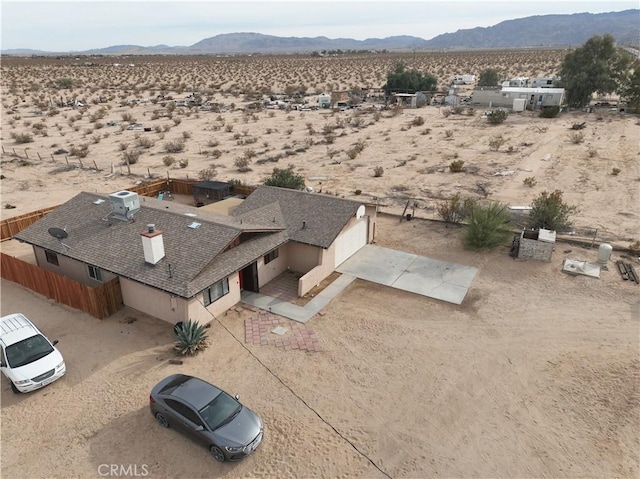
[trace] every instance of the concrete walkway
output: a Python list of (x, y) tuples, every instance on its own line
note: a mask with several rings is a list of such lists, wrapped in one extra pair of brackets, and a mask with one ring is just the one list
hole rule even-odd
[(275, 297), (247, 291), (241, 292), (241, 301), (252, 306), (304, 324), (329, 304), (331, 300), (341, 292), (352, 282), (358, 278), (455, 304), (461, 304), (469, 288), (477, 273), (477, 268), (454, 263), (440, 261), (404, 252), (376, 246), (369, 244), (359, 250), (336, 269), (342, 275), (319, 293), (304, 306), (299, 306)]
[(304, 306), (300, 306), (269, 296), (248, 291), (242, 291), (241, 296), (241, 301), (245, 303), (264, 310), (302, 323), (306, 323), (316, 314), (328, 305), (330, 301), (348, 286), (356, 277), (349, 274), (343, 274), (338, 278), (325, 288)]

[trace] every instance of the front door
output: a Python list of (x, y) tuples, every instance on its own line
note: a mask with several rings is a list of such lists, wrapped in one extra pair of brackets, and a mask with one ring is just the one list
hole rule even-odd
[(259, 292), (258, 279), (257, 262), (253, 262), (253, 263), (246, 267), (241, 271), (241, 289), (254, 292)]

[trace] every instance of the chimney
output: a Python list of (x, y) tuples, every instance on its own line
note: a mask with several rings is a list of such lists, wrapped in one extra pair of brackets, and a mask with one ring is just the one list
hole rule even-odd
[(155, 224), (147, 224), (147, 230), (141, 233), (144, 256), (146, 262), (154, 265), (158, 263), (165, 255), (162, 231), (155, 229)]

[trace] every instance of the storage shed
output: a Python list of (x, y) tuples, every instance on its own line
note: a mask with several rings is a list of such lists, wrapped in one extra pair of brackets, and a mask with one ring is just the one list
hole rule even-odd
[(232, 195), (232, 187), (229, 183), (213, 181), (205, 181), (194, 185), (193, 186), (194, 205), (201, 206), (222, 200)]

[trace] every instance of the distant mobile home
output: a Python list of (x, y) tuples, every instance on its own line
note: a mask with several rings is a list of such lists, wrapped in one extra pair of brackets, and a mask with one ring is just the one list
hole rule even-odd
[(565, 90), (562, 88), (536, 88), (514, 87), (504, 87), (500, 89), (490, 88), (476, 88), (473, 93), (472, 98), (472, 104), (490, 107), (499, 107), (512, 109), (514, 106), (514, 100), (526, 100), (527, 108), (534, 110), (550, 106), (562, 106), (564, 99), (564, 94)]

